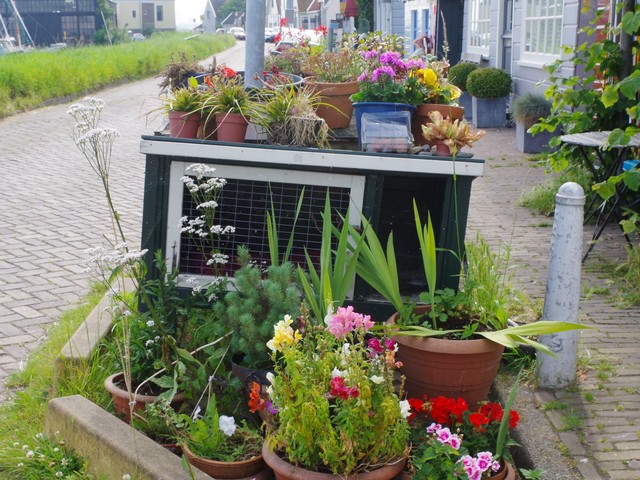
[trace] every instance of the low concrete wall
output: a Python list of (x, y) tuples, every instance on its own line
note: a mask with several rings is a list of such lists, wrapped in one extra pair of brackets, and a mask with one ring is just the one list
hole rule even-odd
[(45, 433), (52, 438), (55, 432), (59, 432), (59, 437), (64, 439), (66, 445), (79, 455), (88, 459), (89, 472), (100, 478), (119, 480), (127, 473), (132, 479), (147, 480), (211, 480), (209, 476), (194, 468), (192, 474), (182, 469), (181, 458), (172, 454), (155, 442), (80, 395), (66, 397), (56, 398), (49, 402), (45, 423)]

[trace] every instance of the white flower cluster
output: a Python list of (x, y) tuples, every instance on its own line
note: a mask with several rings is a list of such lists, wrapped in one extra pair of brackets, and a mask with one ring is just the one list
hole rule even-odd
[(142, 259), (148, 250), (146, 249), (139, 251), (128, 249), (127, 244), (123, 242), (110, 251), (101, 246), (88, 249), (84, 252), (91, 256), (84, 262), (86, 267), (85, 272), (93, 272), (103, 276), (115, 269), (127, 265), (131, 266)]
[(226, 184), (226, 179), (215, 177), (209, 177), (205, 182), (197, 183), (192, 177), (186, 176), (182, 176), (181, 180), (192, 194), (200, 192), (205, 193), (209, 193), (216, 192), (222, 189)]
[(214, 265), (224, 265), (228, 263), (229, 257), (228, 255), (220, 253), (214, 253), (211, 258), (207, 261), (207, 265), (209, 266)]

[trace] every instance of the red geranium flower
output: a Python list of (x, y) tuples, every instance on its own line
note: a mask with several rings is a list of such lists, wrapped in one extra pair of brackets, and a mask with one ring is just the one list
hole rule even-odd
[(500, 422), (502, 418), (503, 414), (503, 410), (502, 406), (497, 403), (487, 403), (481, 407), (480, 412), (484, 415), (488, 417), (491, 421)]
[(509, 422), (509, 428), (513, 429), (517, 426), (520, 419), (520, 417), (517, 411), (513, 410), (510, 411)]
[(488, 424), (490, 419), (481, 413), (477, 413), (477, 412), (469, 415), (469, 421), (471, 422), (475, 429), (479, 431), (483, 431), (485, 430), (483, 426)]

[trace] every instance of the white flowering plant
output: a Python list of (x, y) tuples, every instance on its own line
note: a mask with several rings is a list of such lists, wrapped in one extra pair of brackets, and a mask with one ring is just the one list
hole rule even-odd
[(64, 440), (59, 437), (59, 432), (55, 433), (54, 438), (49, 438), (40, 432), (34, 436), (26, 443), (7, 440), (0, 450), (0, 459), (3, 465), (2, 471), (12, 478), (18, 478), (26, 480), (54, 479), (58, 478), (67, 479), (76, 479), (91, 478), (86, 472), (86, 462), (75, 454), (66, 448)]
[(215, 168), (202, 164), (191, 164), (186, 170), (187, 175), (183, 176), (181, 180), (189, 192), (192, 199), (195, 204), (195, 210), (200, 214), (194, 217), (185, 216), (181, 218), (179, 226), (181, 233), (189, 236), (196, 244), (202, 255), (204, 265), (201, 273), (213, 276), (214, 280), (206, 285), (200, 285), (194, 276), (191, 282), (195, 293), (205, 290), (210, 300), (216, 299), (225, 286), (225, 280), (224, 275), (230, 258), (220, 250), (220, 245), (231, 235), (235, 232), (235, 227), (231, 225), (221, 225), (218, 220), (217, 212), (219, 204), (218, 202), (223, 189), (226, 184), (226, 179), (215, 176)]
[(358, 313), (350, 306), (338, 308), (336, 312), (328, 315), (324, 325), (311, 325), (306, 312), (296, 320), (287, 316), (274, 327), (274, 336), (268, 343), (275, 365), (275, 374), (268, 377), (271, 384), (267, 389), (270, 401), (264, 403), (274, 415), (267, 423), (267, 441), (270, 447), (289, 462), (310, 470), (333, 473), (347, 476), (374, 469), (390, 463), (404, 461), (407, 452), (409, 403), (401, 398), (395, 380), (396, 369), (400, 366), (395, 359), (398, 344), (385, 337), (381, 339), (368, 335), (374, 325), (369, 316)]
[(201, 415), (198, 407), (191, 416), (184, 414), (173, 414), (169, 419), (178, 441), (185, 446), (194, 454), (199, 457), (211, 460), (229, 462), (246, 460), (260, 455), (263, 442), (263, 438), (256, 428), (250, 427), (244, 419), (238, 425), (234, 416), (220, 415), (215, 395), (210, 395), (205, 412)]

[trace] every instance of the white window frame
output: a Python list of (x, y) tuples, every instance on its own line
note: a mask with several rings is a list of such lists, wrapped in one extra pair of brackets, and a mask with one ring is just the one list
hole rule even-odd
[(491, 18), (491, 0), (470, 0), (469, 4), (469, 14), (467, 42), (467, 52), (484, 55), (488, 55), (490, 46)]
[[(527, 63), (543, 65), (552, 62), (560, 57), (562, 49), (562, 38), (564, 2), (560, 0), (524, 0), (522, 23), (522, 32), (520, 60)], [(526, 50), (530, 42), (529, 37), (536, 40), (535, 50)]]

